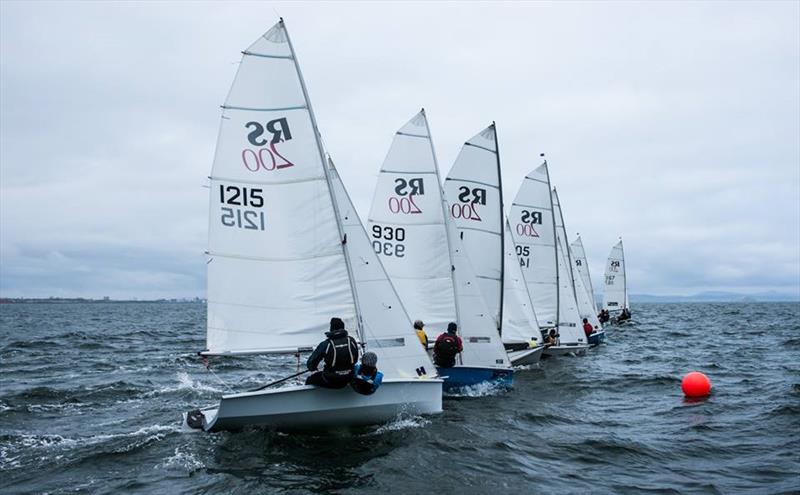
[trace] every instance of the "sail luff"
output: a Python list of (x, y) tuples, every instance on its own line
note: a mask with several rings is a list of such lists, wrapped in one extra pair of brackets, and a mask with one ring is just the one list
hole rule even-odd
[(327, 164), (324, 148), (321, 140), (321, 136), (315, 115), (313, 110), (305, 83), (296, 55), (292, 41), (284, 22), (283, 18), (280, 18), (280, 23), (284, 30), (287, 40), (294, 66), (296, 70), (311, 122), (324, 173), (328, 188), (329, 195), (341, 241), (340, 244), (345, 261), (348, 274), (348, 279), (355, 308), (357, 331), (362, 343), (365, 341), (358, 298), (356, 292), (352, 267), (350, 261), (347, 251), (346, 240), (340, 214), (337, 203), (333, 195), (333, 186)]

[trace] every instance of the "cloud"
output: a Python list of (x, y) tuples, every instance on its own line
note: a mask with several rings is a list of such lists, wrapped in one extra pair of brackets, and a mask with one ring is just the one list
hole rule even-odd
[(240, 51), (268, 28), (279, 13), (287, 19), (325, 142), (361, 215), (368, 212), (376, 175), (395, 130), (423, 105), (428, 111), (442, 172), (446, 174), (463, 141), (493, 120), (497, 120), (508, 205), (522, 177), (539, 163), (538, 153), (545, 151), (563, 203), (568, 231), (582, 233), (597, 286), (605, 257), (619, 235), (624, 236), (632, 292), (684, 294), (707, 289), (800, 291), (800, 36), (798, 3), (473, 3), (453, 4), (277, 3), (48, 3), (1, 2), (0, 9), (0, 291), (1, 295), (203, 296), (208, 190), (203, 188), (213, 158), (221, 104), (235, 72)]

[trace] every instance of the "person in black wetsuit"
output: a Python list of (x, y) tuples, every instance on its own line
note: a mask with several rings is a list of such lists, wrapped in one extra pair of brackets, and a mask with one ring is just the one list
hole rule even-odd
[[(330, 322), (330, 331), (325, 334), (327, 338), (318, 345), (307, 361), (307, 369), (315, 372), (306, 378), (306, 384), (335, 389), (347, 387), (353, 376), (353, 369), (359, 358), (359, 351), (357, 343), (348, 333), (345, 329), (344, 322), (339, 318), (333, 317)], [(323, 371), (317, 371), (319, 364), (324, 361)]]

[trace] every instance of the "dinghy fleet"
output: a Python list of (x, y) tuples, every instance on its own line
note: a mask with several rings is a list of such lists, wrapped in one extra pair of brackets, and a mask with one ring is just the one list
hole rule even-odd
[[(225, 103), (210, 180), (207, 314), (207, 349), (199, 353), (205, 357), (256, 354), (308, 355), (323, 337), (331, 317), (341, 318), (364, 352), (374, 352), (383, 378), (380, 388), (372, 395), (362, 395), (349, 388), (331, 389), (309, 385), (284, 385), (222, 395), (218, 404), (184, 414), (184, 421), (193, 428), (215, 431), (258, 425), (282, 428), (308, 428), (386, 423), (402, 415), (433, 414), (442, 412), (442, 395), (478, 387), (513, 387), (513, 376), (547, 356), (582, 355), (605, 339), (604, 322), (620, 323), (630, 318), (622, 241), (615, 245), (606, 265), (602, 311), (597, 315), (591, 278), (581, 237), (569, 244), (561, 205), (545, 160), (524, 178), (507, 213), (503, 204), (502, 163), (495, 123), (468, 139), (442, 182), (426, 113), (423, 109), (397, 131), (379, 172), (369, 216), (362, 223), (331, 158), (326, 153), (291, 40), (282, 19), (246, 50)], [(452, 323), (463, 347), (451, 366), (436, 366), (430, 347), (421, 344), (410, 321), (422, 320), (432, 340)]]

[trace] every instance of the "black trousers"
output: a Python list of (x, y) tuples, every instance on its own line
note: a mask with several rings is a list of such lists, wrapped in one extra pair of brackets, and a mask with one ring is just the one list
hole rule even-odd
[(342, 375), (334, 373), (327, 373), (323, 371), (318, 371), (308, 376), (305, 382), (306, 385), (312, 385), (326, 388), (339, 389), (346, 387), (350, 382), (353, 376), (352, 372), (345, 375)]

